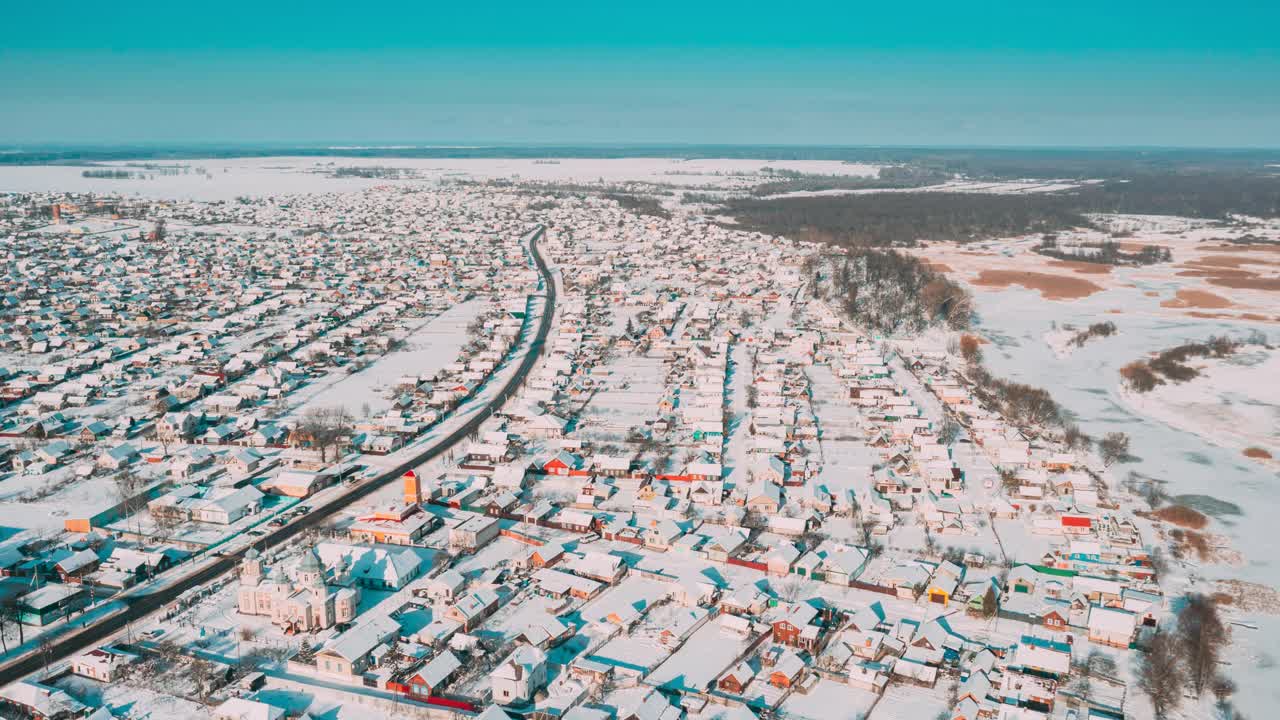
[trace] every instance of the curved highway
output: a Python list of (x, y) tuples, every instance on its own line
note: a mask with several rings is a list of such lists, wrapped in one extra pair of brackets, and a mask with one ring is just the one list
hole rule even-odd
[[(261, 537), (249, 546), (266, 549), (282, 544), (299, 533), (316, 526), (400, 477), (406, 472), (441, 455), (475, 431), (492, 412), (500, 408), (519, 388), (541, 355), (553, 321), (556, 298), (555, 281), (536, 245), (546, 231), (540, 224), (533, 232), (530, 242), (530, 251), (542, 279), (546, 300), (535, 337), (515, 373), (491, 400), (471, 418), (439, 441), (389, 470), (353, 486), (345, 493), (313, 509), (305, 515)], [(235, 568), (248, 548), (244, 547), (226, 555), (154, 592), (118, 598), (129, 605), (125, 610), (101, 619), (83, 629), (53, 640), (47, 647), (34, 649), (4, 665), (0, 672), (0, 686), (6, 685), (67, 657), (91, 648), (131, 623), (142, 619), (173, 601), (186, 590), (205, 584)]]

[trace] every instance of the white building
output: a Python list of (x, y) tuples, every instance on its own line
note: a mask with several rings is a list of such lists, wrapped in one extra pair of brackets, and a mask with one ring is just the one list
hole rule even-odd
[(522, 704), (531, 701), (535, 693), (546, 681), (546, 655), (536, 647), (521, 644), (491, 673), (493, 701), (502, 705)]
[(278, 626), (306, 632), (328, 628), (338, 623), (350, 622), (355, 618), (360, 596), (359, 590), (351, 583), (331, 584), (327, 582), (325, 566), (315, 548), (306, 552), (296, 568), (293, 579), (267, 574), (257, 550), (249, 549), (241, 565), (240, 584), (238, 591), (238, 610), (241, 614), (267, 616)]

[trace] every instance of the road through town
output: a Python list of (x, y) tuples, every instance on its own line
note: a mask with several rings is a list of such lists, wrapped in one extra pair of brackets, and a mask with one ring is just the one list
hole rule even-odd
[[(472, 417), (447, 435), (394, 466), (353, 486), (349, 490), (330, 501), (316, 506), (308, 513), (256, 540), (252, 546), (263, 550), (278, 546), (305, 531), (318, 526), (338, 513), (401, 477), (406, 472), (447, 452), (474, 432), (518, 390), (542, 354), (553, 320), (556, 298), (556, 281), (536, 245), (546, 231), (540, 226), (532, 231), (529, 243), (530, 251), (542, 281), (545, 299), (535, 336), (515, 372), (494, 396), (480, 408), (470, 410)], [(250, 546), (245, 546), (228, 553), (147, 594), (126, 595), (118, 599), (127, 603), (126, 609), (95, 621), (84, 628), (67, 634), (12, 660), (0, 667), (0, 687), (102, 642), (131, 623), (139, 621), (172, 602), (189, 589), (209, 582), (234, 569)]]

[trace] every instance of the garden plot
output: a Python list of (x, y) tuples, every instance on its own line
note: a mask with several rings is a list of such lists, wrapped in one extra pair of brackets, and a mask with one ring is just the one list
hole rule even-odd
[(636, 575), (629, 575), (620, 584), (606, 590), (600, 595), (582, 607), (576, 614), (583, 621), (589, 624), (626, 626), (648, 612), (653, 605), (671, 594), (671, 588), (662, 583)]
[(878, 451), (861, 440), (824, 439), (821, 442), (823, 464), (817, 482), (835, 497), (840, 497), (841, 493), (848, 491), (859, 493), (870, 487), (872, 467), (882, 462)]
[(842, 438), (853, 437), (863, 438), (862, 409), (849, 401), (849, 390), (833, 374), (830, 367), (825, 365), (816, 365), (805, 369), (811, 386), (814, 413), (818, 418), (822, 427), (824, 437)]
[[(370, 691), (352, 688), (341, 689), (327, 687), (320, 684), (309, 685), (279, 681), (269, 677), (267, 681), (267, 687), (254, 694), (251, 698), (285, 710), (289, 717), (307, 717), (326, 720), (368, 720), (371, 716), (388, 720), (406, 720), (423, 718), (426, 711), (420, 706), (405, 703), (402, 709), (393, 711), (384, 704), (377, 705), (376, 711), (361, 703), (352, 701), (351, 693), (368, 694), (372, 697), (381, 697)], [(307, 689), (294, 689), (300, 687)]]
[(349, 374), (330, 374), (326, 379), (301, 389), (291, 399), (302, 407), (343, 407), (353, 412), (367, 404), (371, 413), (382, 413), (392, 406), (394, 388), (402, 376), (431, 377), (456, 360), (462, 347), (467, 343), (467, 327), (487, 306), (482, 300), (472, 300), (460, 303), (421, 325), (405, 338), (405, 347), (382, 356), (365, 369)]
[(173, 684), (174, 674), (166, 674), (157, 684), (157, 689), (143, 686), (140, 680), (104, 683), (70, 674), (59, 679), (51, 685), (63, 690), (83, 703), (96, 707), (104, 707), (121, 717), (144, 719), (159, 718), (181, 718), (193, 720), (212, 720), (214, 716), (213, 709), (196, 701), (177, 696), (183, 691)]
[(538, 595), (526, 594), (503, 606), (483, 623), (483, 627), (474, 634), (483, 637), (494, 637), (501, 640), (504, 644), (511, 642), (530, 625), (555, 614), (563, 601)]
[(679, 635), (691, 630), (706, 612), (693, 612), (688, 608), (673, 604), (666, 604), (654, 608), (636, 625), (618, 634), (593, 653), (592, 659), (616, 666), (624, 667), (643, 672), (651, 670), (668, 657), (680, 644)]
[(461, 556), (452, 568), (468, 577), (479, 574), (491, 569), (501, 567), (526, 556), (534, 549), (530, 546), (505, 536), (500, 536), (472, 554)]
[(948, 700), (948, 685), (946, 680), (940, 679), (934, 688), (926, 688), (902, 682), (890, 682), (875, 708), (874, 717), (878, 720), (920, 720), (924, 718), (934, 718), (951, 710)]
[[(869, 691), (854, 687), (826, 678), (821, 678), (807, 692), (795, 691), (788, 695), (778, 709), (782, 716), (799, 720), (861, 720), (875, 703), (878, 696)], [(752, 683), (751, 691), (756, 684), (763, 682), (762, 678)]]
[[(78, 479), (72, 465), (66, 465), (38, 475), (10, 473), (0, 483), (0, 527), (41, 531), (62, 530), (67, 517), (87, 517), (115, 505), (120, 501), (119, 492), (111, 475), (100, 475)], [(82, 458), (74, 463), (91, 462), (93, 458)]]
[(719, 622), (709, 621), (692, 634), (683, 646), (671, 656), (646, 678), (645, 683), (670, 690), (679, 690), (693, 692), (703, 692), (713, 684), (718, 676), (734, 663), (750, 646), (751, 638), (723, 629)]
[[(289, 305), (273, 315), (261, 319), (260, 324), (245, 332), (235, 334), (224, 338), (225, 344), (220, 345), (218, 349), (234, 354), (250, 350), (274, 336), (299, 326), (310, 320), (324, 315), (330, 305), (329, 303), (309, 303), (305, 305)], [(216, 330), (214, 321), (194, 325), (194, 327), (206, 326), (206, 330)], [(256, 323), (260, 321), (249, 321)]]
[(630, 428), (642, 426), (656, 417), (665, 388), (665, 368), (661, 359), (641, 356), (623, 356), (606, 365), (611, 374), (607, 376), (607, 386), (595, 394), (582, 415), (579, 426), (583, 437), (617, 441), (622, 439)]

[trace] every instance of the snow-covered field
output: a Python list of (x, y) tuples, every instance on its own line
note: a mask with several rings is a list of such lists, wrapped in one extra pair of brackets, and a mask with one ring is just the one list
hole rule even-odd
[[(452, 179), (499, 179), (541, 182), (594, 183), (644, 182), (693, 188), (760, 183), (774, 178), (760, 173), (763, 168), (829, 175), (876, 176), (880, 166), (832, 161), (774, 161), (737, 159), (622, 158), (616, 159), (425, 159), (338, 157), (307, 158), (291, 157), (186, 160), (153, 164), (192, 169), (184, 174), (154, 174), (138, 179), (83, 178), (82, 173), (89, 166), (0, 166), (0, 192), (55, 191), (111, 193), (148, 197), (216, 200), (301, 193), (357, 191), (379, 185), (430, 182)], [(412, 170), (423, 180), (394, 180), (352, 177), (334, 178), (329, 175), (337, 167), (379, 167)], [(138, 163), (114, 162), (101, 165), (148, 172)]]
[[(1274, 324), (1171, 317), (1157, 299), (1146, 296), (1139, 287), (1120, 287), (1068, 302), (1046, 300), (1035, 291), (1018, 288), (995, 290), (975, 288), (982, 331), (993, 343), (984, 347), (985, 363), (995, 375), (1050, 389), (1055, 399), (1075, 415), (1082, 430), (1096, 437), (1120, 430), (1131, 436), (1133, 461), (1111, 467), (1112, 480), (1122, 480), (1131, 472), (1160, 481), (1168, 494), (1200, 509), (1219, 512), (1209, 529), (1226, 537), (1234, 550), (1243, 554), (1242, 564), (1204, 565), (1189, 561), (1164, 591), (1173, 595), (1186, 590), (1214, 592), (1214, 579), (1234, 578), (1272, 588), (1280, 586), (1280, 569), (1268, 551), (1275, 546), (1272, 524), (1280, 509), (1276, 470), (1242, 455), (1244, 443), (1276, 447), (1280, 440), (1277, 430), (1276, 367), (1273, 352), (1267, 361), (1254, 364), (1234, 363), (1211, 369), (1202, 380), (1161, 389), (1149, 396), (1135, 398), (1120, 386), (1119, 368), (1152, 352), (1228, 331), (1238, 336), (1256, 330), (1276, 335)], [(1264, 717), (1279, 699), (1280, 616), (1228, 608), (1228, 618), (1246, 624), (1233, 626), (1232, 675), (1241, 688), (1237, 703), (1248, 717)], [(1082, 326), (1104, 319), (1113, 320), (1120, 330), (1115, 336), (1094, 339), (1067, 355), (1059, 355), (1043, 340), (1052, 323)], [(1120, 306), (1122, 313), (1108, 312)]]
[(392, 405), (392, 392), (399, 378), (404, 376), (431, 377), (456, 359), (459, 351), (467, 340), (466, 326), (485, 308), (482, 301), (467, 301), (453, 306), (438, 316), (422, 323), (405, 338), (405, 346), (377, 359), (368, 367), (350, 374), (340, 371), (335, 380), (326, 378), (300, 391), (289, 400), (301, 407), (343, 407), (353, 413), (367, 404), (372, 413), (382, 413)]
[(1205, 360), (1195, 364), (1202, 366), (1201, 375), (1184, 383), (1163, 385), (1148, 393), (1142, 394), (1125, 390), (1120, 395), (1127, 407), (1140, 414), (1160, 421), (1172, 427), (1198, 435), (1219, 446), (1235, 449), (1242, 454), (1252, 448), (1274, 456), (1280, 451), (1275, 445), (1280, 438), (1280, 351), (1249, 347), (1229, 358)]
[(766, 196), (766, 199), (852, 195), (864, 195), (884, 193), (922, 192), (938, 192), (988, 194), (1034, 194), (1065, 191), (1076, 188), (1091, 181), (1083, 183), (1067, 181), (1023, 180), (996, 182), (961, 179), (929, 186), (902, 188), (876, 188), (836, 189), (812, 191), (796, 191)]

